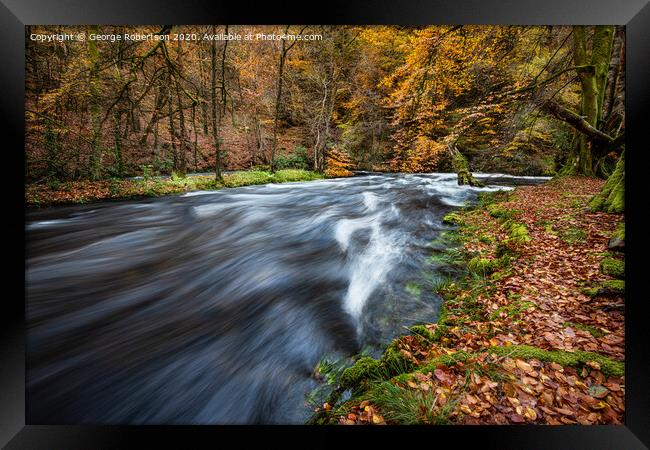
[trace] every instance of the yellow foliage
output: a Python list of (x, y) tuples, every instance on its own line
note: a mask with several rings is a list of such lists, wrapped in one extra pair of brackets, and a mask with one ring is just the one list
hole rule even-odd
[(331, 178), (352, 176), (354, 174), (349, 170), (353, 165), (348, 155), (333, 147), (328, 153), (326, 167), (326, 176)]

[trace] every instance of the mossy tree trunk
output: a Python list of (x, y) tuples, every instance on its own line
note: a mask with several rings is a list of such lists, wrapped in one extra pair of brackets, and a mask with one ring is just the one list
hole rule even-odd
[(468, 185), (477, 187), (481, 187), (482, 185), (472, 174), (469, 169), (469, 166), (466, 158), (462, 154), (456, 147), (452, 145), (448, 145), (447, 147), (451, 154), (452, 158), (452, 165), (454, 170), (458, 176), (458, 185)]
[(625, 152), (623, 151), (614, 171), (603, 187), (600, 193), (595, 196), (591, 201), (590, 208), (595, 211), (604, 211), (610, 213), (624, 213), (625, 179), (625, 167), (624, 156)]
[[(603, 106), (607, 84), (607, 79), (613, 44), (614, 26), (596, 26), (592, 36), (591, 55), (589, 55), (588, 46), (587, 26), (573, 26), (573, 58), (577, 74), (580, 80), (582, 98), (580, 108), (580, 116), (591, 126), (599, 130), (602, 126)], [(590, 176), (596, 175), (597, 161), (594, 157), (593, 144), (588, 135), (581, 133), (578, 137), (567, 167), (564, 172), (580, 174)]]

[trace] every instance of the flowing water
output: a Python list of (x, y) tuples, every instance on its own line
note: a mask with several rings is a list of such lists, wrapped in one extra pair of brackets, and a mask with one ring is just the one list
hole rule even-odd
[(483, 189), (457, 186), (455, 174), (398, 175), (368, 174), (352, 178), (255, 186), (136, 201), (48, 209), (28, 212), (26, 277), (27, 309), (27, 415), (29, 423), (229, 424), (234, 423), (303, 423), (312, 411), (306, 406), (306, 395), (320, 384), (313, 374), (317, 362), (326, 354), (352, 355), (363, 348), (375, 353), (412, 324), (436, 321), (440, 300), (429, 287), (445, 270), (431, 261), (432, 241), (446, 228), (440, 221), (446, 213), (476, 198), (477, 192), (504, 189), (500, 184), (531, 184), (545, 179), (494, 175), (477, 176), (490, 184)]

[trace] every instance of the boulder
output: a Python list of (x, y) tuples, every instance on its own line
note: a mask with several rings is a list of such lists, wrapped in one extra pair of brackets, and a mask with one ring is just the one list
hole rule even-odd
[(608, 242), (608, 249), (611, 250), (615, 251), (624, 252), (625, 250), (625, 241), (622, 239), (618, 237), (614, 236), (614, 237), (610, 238)]

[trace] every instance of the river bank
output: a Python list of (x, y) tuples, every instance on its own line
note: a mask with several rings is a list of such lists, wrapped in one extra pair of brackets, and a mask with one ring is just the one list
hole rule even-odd
[(475, 207), (446, 215), (444, 222), (457, 226), (435, 240), (432, 260), (458, 266), (461, 275), (436, 284), (435, 289), (444, 299), (439, 321), (411, 327), (411, 334), (395, 339), (380, 358), (360, 357), (352, 368), (331, 374), (321, 365), (317, 371), (338, 388), (316, 412), (310, 423), (367, 424), (601, 424), (622, 423), (624, 414), (624, 260), (622, 252), (607, 248), (613, 235), (624, 240), (623, 215), (588, 211), (588, 201), (600, 190), (603, 180), (568, 176), (538, 186), (521, 186), (510, 192), (483, 193)]
[(76, 181), (27, 184), (25, 190), (26, 206), (31, 207), (43, 207), (60, 205), (83, 204), (96, 201), (107, 200), (128, 200), (149, 197), (155, 197), (201, 190), (215, 190), (219, 189), (271, 183), (278, 183), (315, 180), (326, 178), (322, 175), (311, 171), (295, 169), (285, 169), (274, 172), (257, 170), (224, 173), (222, 182), (217, 182), (213, 174), (181, 177), (173, 175), (169, 177), (157, 177), (149, 176), (140, 178), (99, 180), (95, 181), (86, 180)]

